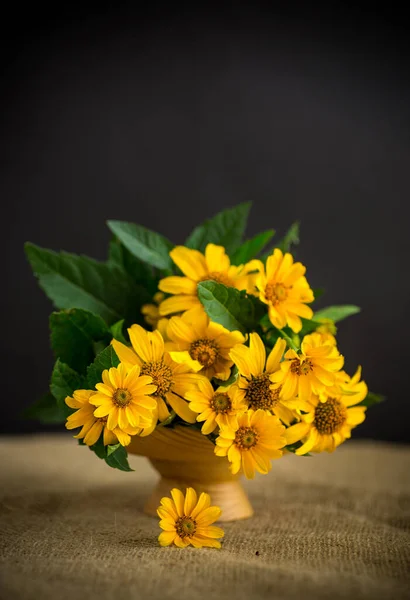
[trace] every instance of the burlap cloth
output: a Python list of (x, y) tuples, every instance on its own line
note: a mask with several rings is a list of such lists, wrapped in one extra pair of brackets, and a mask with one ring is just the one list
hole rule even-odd
[(161, 548), (157, 546), (158, 521), (142, 514), (142, 505), (157, 476), (144, 458), (130, 458), (136, 473), (124, 473), (111, 469), (85, 448), (80, 447), (69, 437), (61, 434), (30, 437), (4, 438), (0, 441), (1, 472), (0, 491), (0, 596), (2, 600), (27, 599), (63, 600), (75, 598), (104, 600), (150, 598), (174, 599), (231, 598), (317, 599), (410, 598), (409, 578), (410, 554), (410, 449), (379, 443), (347, 443), (333, 455), (300, 458), (290, 455), (274, 463), (271, 474), (246, 483), (256, 513), (255, 517), (246, 521), (224, 524), (226, 535), (222, 550)]

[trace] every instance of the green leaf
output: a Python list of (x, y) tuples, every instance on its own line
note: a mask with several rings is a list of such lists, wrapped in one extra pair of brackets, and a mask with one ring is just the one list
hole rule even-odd
[(59, 359), (55, 363), (51, 377), (50, 390), (52, 394), (57, 401), (59, 407), (63, 410), (65, 415), (68, 416), (72, 411), (65, 403), (65, 398), (68, 396), (72, 396), (73, 392), (78, 389), (87, 389), (87, 383), (85, 377), (80, 374)]
[(129, 343), (126, 339), (123, 332), (124, 323), (124, 319), (122, 319), (111, 326), (110, 330), (113, 338), (119, 341), (124, 344), (128, 344)]
[(386, 398), (386, 397), (382, 395), (374, 393), (369, 391), (367, 395), (364, 399), (363, 401), (356, 405), (357, 406), (363, 406), (370, 407), (374, 405), (379, 404), (387, 399)]
[(92, 446), (90, 448), (98, 457), (106, 462), (110, 467), (129, 472), (133, 471), (128, 464), (127, 453), (125, 448), (119, 444), (104, 446), (103, 439), (103, 435), (101, 435), (98, 441)]
[(119, 239), (132, 255), (149, 264), (160, 269), (167, 270), (172, 269), (173, 264), (169, 254), (173, 247), (172, 243), (159, 234), (136, 224), (120, 221), (111, 220), (106, 223), (110, 229)]
[(114, 453), (117, 449), (121, 447), (121, 445), (122, 444), (118, 443), (114, 445), (108, 445), (107, 448), (107, 456), (109, 456)]
[(155, 276), (151, 267), (144, 263), (136, 257), (122, 244), (118, 238), (114, 236), (110, 243), (109, 252), (108, 264), (117, 267), (132, 278), (135, 282), (143, 285), (147, 290), (151, 296), (155, 294), (159, 278)]
[(206, 312), (211, 320), (220, 324), (230, 331), (238, 330), (244, 333), (253, 330), (258, 323), (265, 309), (263, 304), (255, 297), (238, 290), (213, 281), (206, 281), (198, 283), (198, 296), (205, 309)]
[(224, 210), (195, 228), (185, 242), (185, 246), (199, 250), (203, 252), (207, 244), (211, 243), (224, 246), (228, 255), (232, 255), (238, 248), (242, 240), (246, 225), (251, 203), (242, 203), (233, 208)]
[(118, 469), (122, 471), (129, 472), (135, 471), (129, 466), (126, 449), (122, 445), (116, 451), (108, 456), (105, 461), (110, 467)]
[(245, 263), (254, 258), (259, 254), (272, 238), (275, 234), (275, 230), (271, 229), (261, 233), (248, 240), (238, 248), (231, 258), (231, 263), (235, 265), (240, 265)]
[(333, 321), (333, 322), (337, 322), (346, 318), (349, 316), (359, 313), (361, 309), (354, 305), (338, 305), (325, 308), (318, 311), (314, 314), (315, 321), (322, 319), (329, 319)]
[(94, 361), (87, 369), (87, 375), (88, 389), (94, 389), (96, 384), (102, 382), (102, 373), (103, 371), (112, 367), (117, 367), (120, 362), (117, 355), (114, 350), (113, 346), (109, 345), (101, 352), (97, 356)]
[(137, 318), (141, 320), (140, 307), (150, 299), (150, 295), (143, 287), (136, 284), (133, 280), (117, 267), (99, 262), (83, 256), (78, 256), (64, 252), (58, 253), (27, 243), (25, 246), (26, 254), (41, 287), (57, 308), (61, 309), (74, 308), (82, 308), (102, 317), (109, 324), (113, 323), (124, 317), (129, 322), (137, 322)]
[(87, 367), (94, 358), (94, 343), (103, 340), (107, 343), (110, 339), (110, 333), (103, 319), (99, 316), (84, 310), (77, 308), (50, 314), (51, 345), (56, 358), (60, 358), (62, 362), (66, 363), (75, 370), (81, 373), (85, 373)]
[(59, 404), (51, 393), (47, 393), (34, 403), (25, 409), (21, 415), (25, 418), (35, 420), (45, 424), (57, 424), (64, 423), (67, 417), (70, 413), (70, 408), (66, 406), (66, 410)]
[(293, 223), (282, 240), (281, 240), (277, 246), (283, 253), (290, 251), (291, 246), (299, 244), (299, 238), (300, 222), (296, 221), (298, 222)]
[(105, 460), (105, 459), (107, 455), (107, 449), (104, 445), (103, 440), (103, 435), (101, 435), (99, 439), (94, 445), (90, 446), (90, 449), (95, 452), (95, 453), (100, 459)]

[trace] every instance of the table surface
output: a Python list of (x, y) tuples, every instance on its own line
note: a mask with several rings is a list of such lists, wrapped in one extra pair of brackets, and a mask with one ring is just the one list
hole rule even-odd
[(225, 536), (222, 550), (161, 548), (157, 544), (158, 520), (143, 514), (142, 505), (158, 477), (145, 458), (130, 457), (134, 473), (125, 473), (110, 468), (67, 435), (46, 434), (33, 436), (0, 438), (1, 471), (0, 482), (0, 598), (6, 600), (85, 598), (89, 600), (150, 598), (177, 599), (228, 598), (333, 599), (346, 598), (350, 600), (410, 597), (410, 448), (375, 442), (348, 442), (334, 453), (310, 457), (287, 456), (275, 462), (270, 474), (245, 483), (256, 514), (250, 520), (224, 524)]

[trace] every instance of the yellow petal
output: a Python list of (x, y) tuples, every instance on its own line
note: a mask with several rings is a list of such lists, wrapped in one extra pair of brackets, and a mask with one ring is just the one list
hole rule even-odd
[(249, 452), (245, 452), (243, 453), (242, 454), (242, 466), (243, 472), (246, 478), (249, 479), (253, 479), (255, 475), (255, 463), (252, 457)]
[(274, 372), (278, 369), (284, 352), (286, 348), (286, 341), (282, 338), (278, 338), (275, 344), (268, 357), (266, 365), (266, 371), (270, 373)]
[(171, 314), (178, 313), (186, 311), (193, 309), (197, 307), (203, 310), (202, 304), (201, 303), (196, 295), (177, 295), (166, 299), (161, 303), (159, 307), (159, 311), (161, 316), (165, 316)]
[(169, 253), (173, 261), (181, 270), (184, 274), (192, 280), (197, 282), (198, 281), (207, 274), (207, 267), (204, 255), (197, 250), (190, 249), (182, 246), (177, 246)]
[(311, 397), (312, 391), (311, 383), (310, 378), (308, 375), (300, 375), (298, 378), (298, 392), (299, 398), (303, 401), (309, 401)]
[(190, 542), (195, 548), (208, 547), (220, 549), (221, 547), (221, 543), (215, 539), (204, 537), (206, 536), (194, 535), (191, 539), (190, 537)]
[(205, 253), (206, 262), (209, 272), (225, 272), (229, 269), (230, 265), (230, 260), (225, 251), (224, 247), (210, 243), (206, 246)]
[(197, 516), (197, 515), (209, 508), (211, 503), (210, 495), (206, 493), (202, 492), (196, 505), (191, 512), (191, 516), (194, 520)]
[(160, 546), (165, 547), (170, 545), (173, 543), (176, 536), (176, 532), (167, 531), (163, 531), (159, 536), (158, 539)]
[(164, 342), (161, 333), (157, 330), (153, 332), (148, 332), (138, 325), (134, 323), (128, 330), (128, 331), (133, 348), (140, 358), (146, 363), (161, 360), (164, 353)]
[(188, 351), (170, 351), (169, 354), (174, 362), (178, 364), (184, 364), (186, 365), (195, 372), (199, 372), (203, 367), (199, 361), (192, 359)]
[(206, 527), (200, 528), (197, 529), (197, 535), (205, 537), (218, 538), (223, 538), (224, 536), (224, 531), (221, 527), (211, 525)]
[(174, 502), (177, 513), (179, 517), (185, 516), (184, 515), (184, 496), (182, 492), (182, 491), (177, 488), (173, 488), (171, 491), (171, 495)]
[(188, 487), (186, 491), (184, 506), (184, 513), (186, 516), (190, 516), (197, 503), (197, 495), (195, 491), (192, 487)]
[(122, 431), (121, 429), (117, 428), (116, 429), (116, 435), (118, 439), (118, 440), (122, 446), (126, 446), (130, 443), (131, 439), (130, 435)]
[(126, 365), (129, 368), (136, 364), (141, 363), (136, 354), (133, 350), (117, 340), (113, 339), (111, 343), (120, 361)]
[(293, 444), (300, 440), (308, 434), (310, 427), (307, 423), (302, 422), (294, 425), (286, 429), (285, 436), (287, 445)]
[(167, 497), (163, 497), (160, 502), (163, 509), (167, 511), (171, 517), (175, 520), (179, 517), (178, 516), (174, 502), (169, 498)]
[(175, 533), (175, 522), (172, 521), (168, 518), (166, 518), (159, 521), (159, 526), (165, 531), (174, 531)]
[(170, 392), (166, 396), (167, 402), (180, 417), (184, 420), (189, 423), (195, 423), (197, 415), (192, 411), (191, 411), (187, 402), (178, 396)]
[(113, 430), (117, 427), (118, 423), (118, 408), (114, 406), (113, 406), (110, 411), (108, 415), (107, 423), (107, 427), (111, 430)]
[(288, 287), (292, 286), (296, 280), (303, 276), (306, 272), (306, 268), (299, 262), (292, 265), (282, 279), (283, 284)]
[(220, 508), (216, 506), (212, 506), (207, 508), (197, 515), (196, 519), (195, 519), (199, 527), (204, 527), (209, 525), (217, 520), (221, 516), (222, 512)]
[(260, 337), (257, 333), (251, 333), (249, 337), (250, 337), (250, 351), (253, 359), (253, 363), (256, 370), (256, 374), (262, 373), (265, 368), (266, 356), (266, 352), (265, 347)]
[(255, 373), (256, 369), (256, 365), (252, 363), (251, 366), (250, 355), (250, 349), (241, 344), (238, 344), (233, 347), (230, 352), (229, 355), (231, 359), (236, 365), (241, 375), (242, 375), (248, 379), (250, 379), (252, 375), (252, 369), (255, 375), (259, 373)]
[(158, 413), (158, 418), (161, 422), (166, 420), (170, 415), (170, 411), (169, 411), (167, 406), (163, 399), (160, 397), (156, 397)]
[(293, 313), (287, 313), (287, 323), (294, 333), (298, 333), (302, 328), (302, 322), (300, 318), (300, 317)]
[(314, 446), (318, 443), (318, 435), (315, 429), (311, 429), (308, 440), (299, 448), (295, 451), (296, 456), (297, 455), (302, 455), (307, 453), (311, 451)]
[(90, 446), (94, 445), (98, 440), (101, 434), (103, 426), (101, 422), (97, 420), (87, 433), (84, 438), (84, 443)]
[(158, 287), (161, 291), (171, 294), (181, 294), (196, 295), (196, 284), (193, 280), (186, 277), (174, 276), (170, 276), (163, 279), (159, 282)]
[(107, 427), (104, 427), (103, 437), (103, 441), (105, 446), (110, 445), (117, 444), (118, 440), (114, 432), (109, 430)]
[(189, 538), (183, 539), (182, 539), (177, 535), (175, 536), (174, 543), (175, 545), (180, 548), (184, 548), (188, 546), (190, 542), (189, 543)]
[(169, 338), (175, 342), (186, 342), (186, 346), (179, 349), (187, 349), (191, 343), (195, 340), (195, 335), (192, 326), (186, 322), (183, 318), (176, 316), (170, 319), (168, 325), (167, 330), (167, 334)]

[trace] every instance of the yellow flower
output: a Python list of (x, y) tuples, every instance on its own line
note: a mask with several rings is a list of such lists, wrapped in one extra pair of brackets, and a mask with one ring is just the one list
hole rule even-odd
[(73, 396), (65, 399), (66, 404), (77, 411), (69, 416), (65, 425), (67, 429), (75, 429), (81, 427), (81, 431), (73, 437), (77, 439), (83, 439), (86, 445), (91, 446), (95, 444), (99, 439), (103, 431), (103, 441), (104, 445), (117, 444), (118, 440), (116, 434), (118, 428), (111, 432), (107, 427), (107, 417), (98, 418), (94, 415), (95, 407), (89, 401), (91, 396), (95, 394), (95, 390), (84, 390), (80, 389), (73, 392)]
[(128, 369), (121, 362), (117, 368), (113, 367), (108, 370), (103, 371), (102, 376), (103, 382), (96, 385), (97, 392), (90, 397), (90, 403), (97, 407), (94, 412), (94, 416), (101, 418), (107, 417), (107, 427), (111, 430), (115, 430), (119, 441), (124, 446), (130, 443), (130, 436), (139, 433), (141, 429), (151, 426), (154, 419), (154, 412), (156, 408), (156, 403), (154, 398), (149, 395), (156, 391), (157, 386), (152, 384), (152, 377), (142, 374), (139, 366), (135, 365)]
[(322, 338), (321, 338), (324, 343), (329, 343), (332, 345), (336, 345), (336, 340), (335, 336), (337, 332), (337, 328), (335, 324), (332, 320), (325, 318), (317, 320), (322, 323), (316, 330), (316, 332), (321, 334)]
[(205, 255), (198, 251), (181, 246), (176, 247), (169, 253), (172, 259), (185, 276), (172, 276), (162, 279), (159, 283), (159, 290), (173, 295), (161, 303), (159, 308), (161, 316), (178, 313), (193, 309), (193, 315), (203, 312), (203, 307), (197, 295), (197, 284), (202, 281), (211, 280), (242, 290), (246, 290), (250, 293), (254, 292), (254, 276), (249, 273), (259, 267), (259, 261), (252, 261), (246, 265), (236, 266), (230, 264), (230, 260), (223, 247), (212, 244), (208, 244), (205, 250)]
[(238, 331), (230, 332), (221, 325), (211, 322), (205, 312), (198, 314), (193, 321), (187, 312), (181, 317), (172, 317), (169, 321), (167, 329), (167, 336), (170, 342), (166, 344), (166, 348), (175, 362), (188, 365), (194, 370), (210, 379), (215, 377), (226, 381), (230, 376), (230, 370), (233, 362), (229, 355), (231, 348), (237, 344), (245, 341), (244, 336)]
[(129, 368), (136, 364), (141, 366), (141, 374), (150, 376), (157, 387), (155, 395), (156, 404), (154, 412), (154, 420), (152, 426), (143, 430), (142, 436), (149, 435), (155, 428), (158, 419), (162, 421), (166, 420), (170, 415), (167, 403), (183, 419), (189, 423), (194, 423), (197, 415), (190, 410), (188, 404), (184, 399), (186, 392), (190, 389), (203, 377), (193, 372), (188, 365), (178, 364), (171, 359), (169, 353), (165, 351), (164, 340), (159, 330), (148, 332), (138, 325), (133, 325), (128, 330), (132, 348), (127, 346), (116, 340), (112, 340), (112, 344), (119, 359)]
[(308, 413), (301, 416), (301, 422), (289, 427), (286, 431), (287, 444), (293, 444), (299, 440), (303, 440), (303, 445), (296, 450), (296, 454), (302, 455), (311, 451), (316, 452), (326, 451), (331, 452), (343, 442), (351, 436), (351, 430), (365, 420), (366, 406), (355, 406), (364, 399), (367, 394), (367, 387), (364, 381), (360, 382), (361, 372), (360, 366), (355, 375), (350, 379), (347, 374), (343, 373), (344, 393), (339, 389), (338, 395), (326, 397), (324, 402), (316, 396), (312, 396), (311, 409)]
[(255, 411), (249, 410), (238, 418), (238, 428), (234, 429), (230, 427), (222, 428), (216, 441), (215, 454), (219, 456), (227, 456), (231, 464), (231, 471), (234, 475), (242, 468), (245, 475), (248, 479), (253, 479), (256, 471), (265, 474), (269, 472), (271, 468), (270, 460), (282, 457), (281, 448), (286, 444), (285, 433), (285, 428), (277, 417), (261, 409)]
[(242, 414), (248, 409), (246, 405), (238, 394), (238, 389), (236, 385), (228, 387), (218, 387), (215, 391), (208, 379), (204, 379), (198, 382), (198, 390), (187, 392), (186, 397), (190, 402), (189, 406), (192, 411), (199, 413), (197, 417), (198, 422), (204, 422), (201, 431), (204, 435), (208, 435), (218, 427), (228, 426), (234, 429), (237, 429), (237, 419), (238, 415)]
[(288, 253), (282, 254), (281, 250), (275, 249), (272, 255), (268, 257), (266, 264), (266, 273), (263, 263), (258, 260), (260, 273), (256, 280), (256, 286), (259, 291), (260, 300), (268, 305), (268, 312), (270, 320), (274, 326), (281, 329), (287, 325), (296, 333), (300, 331), (303, 325), (300, 317), (311, 319), (313, 315), (312, 309), (305, 304), (314, 301), (313, 293), (304, 276), (306, 269), (300, 262), (294, 263), (292, 255)]
[(288, 400), (298, 395), (298, 399), (303, 402), (310, 400), (312, 393), (321, 394), (325, 389), (333, 386), (335, 382), (335, 373), (343, 367), (344, 359), (335, 346), (322, 342), (321, 334), (314, 333), (304, 337), (299, 354), (290, 348), (285, 355), (285, 359), (280, 365), (280, 370), (269, 377), (277, 387), (281, 386), (280, 395), (283, 400)]
[(191, 545), (196, 548), (205, 547), (221, 548), (221, 544), (218, 539), (224, 537), (224, 531), (219, 527), (211, 525), (220, 517), (222, 511), (218, 506), (211, 506), (210, 496), (203, 492), (198, 499), (194, 488), (187, 488), (185, 497), (179, 489), (175, 488), (171, 490), (172, 499), (167, 497), (161, 498), (161, 506), (156, 510), (161, 520), (159, 524), (163, 531), (158, 537), (159, 545), (164, 546), (174, 545), (181, 548)]
[(284, 423), (289, 424), (294, 418), (294, 409), (301, 408), (301, 403), (292, 399), (284, 399), (280, 397), (281, 386), (274, 386), (269, 377), (278, 370), (287, 343), (280, 337), (266, 360), (266, 352), (265, 347), (258, 333), (250, 333), (250, 346), (238, 345), (231, 350), (230, 355), (239, 370), (240, 376), (238, 382), (238, 393), (242, 401), (246, 403), (247, 407), (254, 410), (261, 409), (269, 411), (281, 419)]

